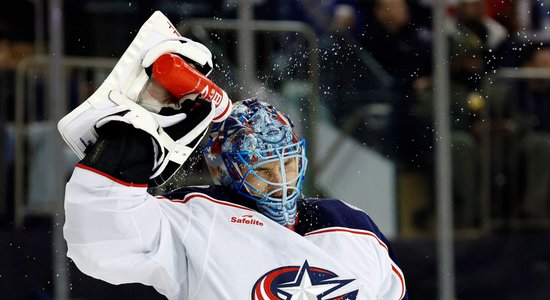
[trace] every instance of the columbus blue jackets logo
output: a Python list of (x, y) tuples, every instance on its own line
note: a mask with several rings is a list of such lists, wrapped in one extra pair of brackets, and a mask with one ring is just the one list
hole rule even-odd
[(347, 285), (355, 279), (342, 279), (336, 274), (328, 270), (309, 266), (306, 260), (302, 266), (288, 266), (275, 269), (262, 276), (255, 284), (252, 291), (251, 300), (346, 300), (344, 299), (354, 300), (357, 298), (358, 290), (347, 288)]

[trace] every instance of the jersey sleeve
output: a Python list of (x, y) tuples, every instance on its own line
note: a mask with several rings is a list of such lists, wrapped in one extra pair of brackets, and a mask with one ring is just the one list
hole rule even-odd
[(376, 247), (378, 254), (380, 273), (380, 280), (377, 292), (379, 299), (394, 299), (399, 300), (401, 299), (408, 300), (408, 295), (404, 276), (399, 264), (397, 257), (390, 243), (369, 215), (365, 212), (357, 208), (350, 206), (343, 201), (341, 202), (350, 207), (351, 211), (350, 215), (356, 215), (355, 217), (351, 217), (351, 219), (357, 218), (357, 222), (354, 226), (365, 229), (368, 232), (372, 233), (370, 240), (377, 244)]
[(378, 291), (378, 294), (381, 299), (401, 299), (408, 300), (408, 295), (404, 276), (399, 264), (397, 257), (390, 243), (369, 215), (361, 210), (352, 207), (352, 209), (360, 211), (364, 219), (365, 226), (373, 233), (378, 243), (382, 247), (378, 247), (380, 260), (380, 265), (382, 276)]
[(385, 263), (381, 266), (383, 269), (382, 280), (379, 289), (378, 294), (381, 299), (403, 299), (408, 300), (408, 293), (407, 293), (405, 281), (403, 273), (399, 266), (397, 259), (391, 247), (391, 246), (385, 238), (382, 239), (386, 241), (385, 242), (386, 249), (381, 254), (382, 259), (381, 260)]
[[(159, 200), (147, 193), (146, 185), (135, 185), (124, 182), (100, 171), (84, 165), (78, 165), (66, 187), (65, 204), (66, 221), (64, 227), (64, 234), (68, 247), (68, 255), (82, 272), (113, 284), (130, 283), (134, 282), (152, 286), (161, 293), (169, 297), (187, 293), (179, 289), (187, 285), (179, 283), (187, 280), (186, 263), (175, 261), (186, 257), (184, 245), (177, 245), (184, 239), (176, 239), (168, 219), (163, 212)], [(186, 224), (189, 220), (184, 214), (179, 222)], [(186, 232), (180, 233), (185, 236)]]
[(344, 257), (355, 261), (353, 268), (358, 272), (371, 272), (372, 288), (379, 299), (408, 299), (404, 276), (401, 270), (396, 256), (389, 242), (367, 213), (340, 200), (332, 199), (323, 199), (315, 200), (310, 199), (302, 202), (302, 211), (307, 213), (303, 216), (309, 222), (299, 222), (298, 230), (304, 235), (311, 238), (316, 236), (331, 235), (330, 244), (324, 247), (331, 250), (335, 256)]

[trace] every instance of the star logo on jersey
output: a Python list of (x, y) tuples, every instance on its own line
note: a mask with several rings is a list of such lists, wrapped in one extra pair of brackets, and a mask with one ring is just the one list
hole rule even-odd
[(302, 266), (288, 266), (275, 269), (262, 276), (256, 283), (252, 291), (251, 299), (256, 300), (355, 300), (359, 291), (345, 287), (355, 279), (343, 279), (334, 273), (328, 270), (310, 266), (306, 260)]

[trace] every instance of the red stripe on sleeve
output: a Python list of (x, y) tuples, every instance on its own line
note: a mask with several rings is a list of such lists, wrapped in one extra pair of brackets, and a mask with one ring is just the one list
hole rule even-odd
[(403, 277), (401, 273), (396, 267), (396, 266), (392, 264), (392, 270), (398, 277), (400, 281), (401, 285), (401, 294), (399, 299), (402, 299), (404, 295), (405, 290), (405, 286)]
[(186, 195), (185, 195), (183, 200), (181, 199), (171, 199), (161, 196), (156, 196), (157, 199), (161, 199), (168, 200), (172, 202), (184, 203), (184, 204), (194, 199), (203, 199), (217, 204), (245, 210), (250, 211), (256, 211), (252, 209), (247, 207), (232, 203), (215, 199), (205, 194), (194, 192)]
[(88, 166), (79, 163), (79, 164), (76, 165), (76, 167), (90, 171), (107, 178), (117, 183), (128, 187), (132, 187), (147, 188), (149, 184), (143, 184), (129, 183), (116, 178), (108, 174)]

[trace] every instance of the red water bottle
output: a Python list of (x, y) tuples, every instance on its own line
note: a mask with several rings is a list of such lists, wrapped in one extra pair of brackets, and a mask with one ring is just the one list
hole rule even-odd
[(201, 73), (193, 66), (177, 55), (169, 53), (160, 56), (153, 64), (153, 75), (156, 81), (165, 88), (173, 95), (179, 98), (190, 95), (193, 96), (200, 95), (202, 99), (211, 102), (215, 108), (214, 122), (220, 122), (226, 119), (231, 112), (232, 104), (226, 93), (209, 79)]

